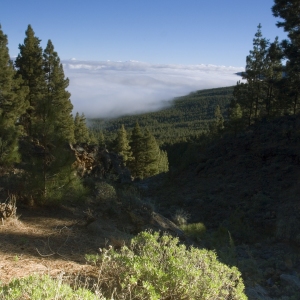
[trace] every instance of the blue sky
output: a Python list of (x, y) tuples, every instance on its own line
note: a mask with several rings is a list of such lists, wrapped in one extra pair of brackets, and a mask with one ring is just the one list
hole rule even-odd
[[(31, 24), (37, 36), (42, 40), (41, 45), (45, 47), (47, 40), (51, 39), (65, 67), (66, 75), (71, 79), (70, 88), (75, 108), (89, 114), (96, 109), (88, 109), (87, 101), (101, 104), (105, 101), (112, 104), (101, 114), (107, 114), (111, 111), (116, 111), (116, 106), (133, 98), (148, 99), (149, 107), (155, 107), (154, 102), (168, 99), (197, 89), (233, 85), (239, 79), (231, 76), (245, 66), (245, 59), (252, 47), (252, 41), (258, 25), (261, 22), (263, 35), (273, 41), (276, 35), (281, 39), (286, 38), (283, 30), (276, 27), (276, 18), (272, 16), (271, 8), (273, 4), (273, 0), (145, 0), (54, 0), (50, 1), (38, 0), (1, 0), (0, 9), (0, 22), (4, 33), (8, 35), (10, 55), (15, 57), (18, 53), (18, 45), (23, 43), (27, 26)], [(142, 64), (138, 68), (136, 63), (122, 63), (136, 60)], [(226, 71), (221, 72), (216, 66), (226, 66)], [(118, 66), (106, 62), (120, 62)], [(208, 65), (214, 65), (210, 71)], [(91, 62), (83, 64), (82, 60)], [(72, 58), (77, 59), (70, 62)]]
[(81, 60), (90, 60), (99, 61), (108, 60), (119, 61), (136, 60), (151, 63), (193, 64), (210, 64), (241, 67), (245, 65), (245, 58), (252, 46), (252, 39), (256, 31), (257, 25), (261, 22), (264, 36), (273, 40), (276, 35), (283, 37), (283, 30), (276, 27), (276, 19), (271, 14), (272, 0), (176, 0), (59, 0), (46, 1), (42, 0), (1, 0), (0, 20), (4, 32), (8, 35), (11, 56), (18, 55), (18, 44), (23, 42), (27, 25), (31, 24), (37, 36), (42, 40), (44, 46), (47, 40), (51, 39), (61, 58), (66, 59), (75, 58)]

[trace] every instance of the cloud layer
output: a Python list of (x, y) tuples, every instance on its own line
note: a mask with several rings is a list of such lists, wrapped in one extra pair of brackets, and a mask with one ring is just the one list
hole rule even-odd
[(118, 62), (109, 61), (101, 62), (79, 61), (74, 59), (62, 61), (66, 75), (70, 80), (69, 90), (72, 95), (71, 99), (74, 106), (74, 112), (83, 112), (88, 117), (111, 117), (142, 112), (157, 110), (167, 105), (168, 101), (175, 97), (184, 95), (195, 90), (235, 85), (240, 78), (235, 73), (244, 71), (243, 68), (208, 65), (183, 65), (161, 64), (150, 64), (136, 61)]

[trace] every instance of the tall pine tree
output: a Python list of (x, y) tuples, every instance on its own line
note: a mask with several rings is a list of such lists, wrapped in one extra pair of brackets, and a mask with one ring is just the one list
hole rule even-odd
[(49, 40), (43, 54), (43, 62), (46, 85), (46, 94), (42, 101), (39, 102), (36, 109), (38, 116), (39, 122), (42, 126), (39, 130), (40, 133), (46, 130), (45, 134), (48, 134), (51, 139), (57, 139), (63, 141), (74, 142), (74, 123), (72, 113), (73, 106), (70, 100), (70, 93), (66, 90), (69, 85), (69, 80), (65, 77), (63, 67), (51, 41)]
[(22, 140), (22, 155), (27, 183), (28, 190), (34, 200), (42, 202), (61, 195), (64, 190), (72, 182), (72, 173), (71, 166), (74, 161), (73, 155), (68, 148), (68, 143), (74, 141), (74, 123), (72, 115), (72, 105), (70, 99), (70, 94), (66, 89), (69, 83), (68, 79), (65, 78), (63, 68), (57, 53), (54, 49), (52, 42), (48, 41), (46, 49), (42, 52), (39, 39), (35, 37), (31, 27), (29, 24), (26, 34), (24, 45), (19, 45), (20, 53), (16, 61), (18, 72), (24, 78), (24, 84), (28, 84), (29, 90), (28, 98), (30, 106), (25, 115), (21, 116), (21, 122), (24, 126), (27, 137)]
[(261, 25), (260, 23), (257, 28), (257, 31), (253, 40), (253, 50), (250, 50), (250, 54), (246, 57), (246, 67), (245, 78), (249, 87), (250, 92), (249, 97), (251, 111), (251, 115), (250, 119), (252, 119), (252, 112), (254, 120), (258, 118), (261, 109), (263, 105), (264, 100), (266, 96), (266, 91), (265, 86), (264, 79), (266, 75), (266, 60), (268, 51), (269, 41), (262, 36)]
[(284, 31), (288, 33), (288, 38), (281, 43), (281, 47), (283, 48), (284, 56), (287, 60), (285, 71), (285, 76), (282, 81), (280, 86), (284, 89), (285, 96), (288, 100), (286, 104), (288, 113), (292, 113), (294, 114), (299, 113), (300, 109), (300, 19), (299, 15), (300, 7), (300, 0), (274, 0), (274, 6), (272, 7), (273, 15), (276, 17), (280, 17), (281, 21), (277, 22), (277, 27), (282, 27)]
[(19, 47), (20, 52), (16, 59), (15, 64), (17, 70), (17, 74), (22, 76), (23, 81), (22, 85), (29, 87), (29, 92), (26, 99), (29, 103), (29, 107), (27, 109), (25, 115), (24, 113), (20, 119), (20, 122), (23, 126), (27, 135), (32, 136), (38, 133), (33, 130), (34, 125), (36, 121), (36, 107), (39, 102), (42, 101), (45, 96), (46, 89), (45, 76), (43, 68), (43, 53), (42, 49), (40, 45), (41, 40), (36, 37), (31, 25), (28, 25), (26, 32), (25, 31), (26, 36), (24, 40), (24, 44), (20, 44)]
[(18, 125), (20, 116), (25, 113), (27, 107), (27, 103), (25, 99), (28, 89), (25, 87), (21, 87), (22, 80), (20, 76), (16, 76), (12, 61), (10, 60), (9, 51), (7, 46), (8, 42), (7, 37), (3, 32), (0, 24), (0, 165), (8, 165), (19, 160), (18, 143), (18, 139), (20, 131), (17, 125)]

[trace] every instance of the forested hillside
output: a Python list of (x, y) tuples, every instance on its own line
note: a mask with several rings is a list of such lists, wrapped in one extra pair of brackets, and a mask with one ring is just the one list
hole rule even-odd
[[(96, 132), (102, 131), (105, 137), (105, 142), (109, 144), (116, 136), (117, 131), (123, 124), (127, 130), (131, 132), (137, 120), (142, 128), (147, 128), (153, 134), (160, 144), (172, 144), (185, 141), (199, 137), (199, 135), (209, 132), (209, 124), (213, 123), (215, 110), (218, 104), (225, 119), (227, 115), (228, 104), (233, 100), (233, 87), (225, 87), (223, 88), (210, 89), (197, 91), (185, 96), (177, 98), (170, 102), (170, 107), (164, 109), (156, 112), (142, 114), (122, 117), (108, 120), (104, 119), (91, 119), (91, 129)], [(237, 75), (237, 80), (240, 78)]]
[(168, 108), (155, 112), (109, 120), (88, 120), (92, 130), (87, 129), (85, 114), (72, 114), (72, 105), (63, 68), (51, 40), (43, 50), (31, 26), (26, 29), (24, 43), (19, 45), (20, 52), (14, 62), (10, 60), (7, 37), (0, 26), (0, 198), (0, 268), (0, 299), (28, 299), (39, 293), (38, 299), (75, 299), (182, 299), (271, 300), (298, 300), (300, 284), (300, 204), (299, 200), (300, 156), (300, 20), (299, 16), (300, 4), (298, 0), (274, 0), (273, 14), (282, 19), (276, 26), (284, 28), (288, 35), (288, 40), (271, 42), (262, 36), (262, 28), (259, 24), (253, 40), (253, 47), (246, 59), (246, 70), (242, 75), (244, 81), (235, 86), (199, 91), (173, 100)]

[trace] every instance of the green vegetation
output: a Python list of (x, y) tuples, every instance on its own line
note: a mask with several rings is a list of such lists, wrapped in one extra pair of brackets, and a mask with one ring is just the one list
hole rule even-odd
[(196, 240), (200, 241), (204, 234), (205, 234), (206, 230), (206, 228), (204, 224), (202, 223), (192, 223), (188, 224), (184, 224), (179, 227), (189, 236), (195, 239)]
[(27, 87), (21, 87), (22, 81), (21, 76), (17, 76), (9, 56), (9, 52), (7, 46), (8, 42), (7, 37), (3, 32), (0, 24), (0, 99), (0, 166), (9, 165), (20, 160), (20, 156), (18, 150), (18, 139), (21, 133), (20, 129), (17, 125), (19, 124), (18, 119), (25, 111), (28, 105), (25, 99), (28, 89)]
[(117, 136), (111, 145), (112, 150), (122, 156), (123, 162), (131, 172), (131, 175), (135, 178), (139, 178), (143, 179), (160, 173), (167, 172), (169, 168), (168, 159), (167, 153), (159, 148), (158, 144), (155, 138), (147, 128), (143, 134), (138, 122), (137, 121), (129, 139), (127, 136), (127, 132), (123, 124), (117, 132)]
[(209, 131), (209, 124), (213, 122), (216, 106), (219, 105), (221, 113), (227, 118), (227, 108), (233, 97), (233, 87), (228, 87), (224, 88), (220, 88), (197, 91), (186, 96), (180, 97), (169, 103), (170, 107), (161, 110), (156, 112), (142, 114), (140, 115), (126, 116), (111, 120), (95, 119), (90, 120), (92, 124), (91, 127), (94, 132), (103, 132), (108, 146), (115, 138), (118, 130), (123, 124), (128, 131), (132, 131), (137, 121), (140, 126), (149, 130), (155, 137), (159, 145), (169, 145), (194, 139)]
[(225, 265), (218, 262), (215, 253), (204, 249), (200, 250), (192, 247), (188, 249), (183, 245), (178, 243), (178, 239), (167, 235), (160, 236), (159, 233), (141, 232), (131, 242), (129, 247), (123, 246), (120, 251), (115, 251), (111, 248), (107, 250), (103, 248), (101, 256), (94, 256), (90, 255), (86, 256), (88, 260), (99, 265), (100, 275), (100, 281), (104, 280), (103, 284), (107, 289), (107, 295), (111, 295), (113, 290), (116, 290), (119, 297), (123, 296), (123, 299), (147, 299), (151, 300), (174, 299), (199, 299), (203, 300), (207, 299), (234, 299), (238, 300), (247, 299), (243, 292), (244, 287), (239, 271), (234, 267), (230, 268)]
[[(299, 113), (300, 85), (299, 75), (300, 71), (299, 48), (300, 35), (299, 30), (299, 15), (296, 13), (299, 9), (299, 1), (287, 1), (275, 0), (272, 9), (274, 16), (282, 18), (277, 24), (278, 27), (283, 27), (288, 34), (289, 40), (284, 40), (280, 44), (277, 37), (273, 43), (263, 37), (260, 23), (253, 41), (253, 47), (246, 59), (246, 70), (243, 76), (247, 83), (238, 83), (234, 90), (234, 98), (230, 106), (236, 109), (238, 104), (241, 109), (244, 127), (250, 125), (263, 118), (268, 119), (279, 116)], [(281, 62), (286, 59), (285, 65)], [(236, 124), (236, 116), (234, 119)]]
[(0, 300), (17, 300), (21, 299), (42, 300), (40, 299), (49, 300), (57, 299), (76, 300), (105, 300), (105, 298), (96, 295), (87, 289), (83, 288), (73, 289), (67, 284), (62, 282), (62, 279), (55, 280), (50, 278), (50, 276), (46, 275), (41, 276), (33, 275), (28, 277), (20, 279), (15, 279), (11, 281), (8, 285), (4, 285), (0, 283)]
[[(300, 42), (299, 22), (299, 1), (274, 1), (273, 14), (283, 19), (277, 24), (287, 32), (290, 40), (270, 42), (263, 37), (260, 24), (253, 40), (253, 47), (246, 59), (245, 82), (230, 87), (199, 91), (176, 99), (162, 111), (110, 120), (92, 119), (92, 132), (87, 128), (85, 115), (77, 113), (73, 119), (68, 83), (59, 58), (50, 39), (44, 51), (30, 24), (27, 29), (24, 43), (19, 46), (20, 52), (14, 64), (10, 61), (7, 45), (7, 38), (0, 26), (0, 141), (1, 193), (12, 192), (30, 204), (59, 204), (63, 199), (82, 200), (90, 192), (83, 182), (95, 192), (89, 203), (102, 205), (102, 218), (130, 216), (131, 227), (126, 228), (128, 237), (141, 231), (154, 214), (153, 203), (169, 214), (180, 228), (199, 245), (218, 251), (221, 260), (231, 265), (237, 264), (238, 249), (234, 242), (250, 243), (263, 240), (267, 236), (273, 239), (292, 241), (297, 244), (300, 240), (297, 230), (300, 223), (295, 206), (298, 189), (291, 189), (293, 169), (299, 162), (298, 150), (299, 132), (296, 118), (282, 117), (280, 126), (265, 122), (263, 130), (259, 122), (272, 119), (279, 116), (299, 114), (300, 74), (299, 46)], [(87, 260), (98, 266), (97, 296), (87, 289), (73, 288), (59, 280), (54, 280), (47, 276), (33, 276), (12, 281), (9, 285), (0, 284), (0, 299), (99, 299), (101, 289), (107, 298), (129, 299), (246, 299), (243, 282), (237, 269), (220, 263), (215, 252), (204, 249), (188, 248), (177, 239), (165, 234), (140, 232), (127, 247), (119, 239), (117, 248), (101, 249), (101, 255), (86, 255)], [(76, 157), (69, 147), (70, 143), (96, 143), (103, 147), (105, 140), (109, 149), (120, 155), (134, 178), (144, 179), (168, 171), (170, 163), (173, 168), (170, 176), (160, 177), (167, 182), (163, 187), (167, 200), (159, 202), (155, 198), (155, 186), (149, 193), (149, 202), (143, 202), (135, 185), (115, 184), (113, 176), (104, 181), (97, 181), (91, 176), (83, 180), (76, 175), (73, 166)], [(249, 253), (248, 262), (240, 265), (246, 270), (257, 270)], [(88, 221), (94, 222), (97, 217), (97, 210), (86, 210)], [(288, 169), (280, 170), (282, 159), (289, 161)], [(285, 203), (279, 205), (280, 193), (287, 197)], [(208, 229), (201, 223), (188, 224), (189, 217), (194, 222), (204, 221)], [(144, 190), (150, 190), (150, 181), (144, 181)], [(279, 139), (268, 144), (268, 135)], [(20, 256), (15, 255), (15, 263)], [(258, 177), (257, 170), (262, 172)]]

